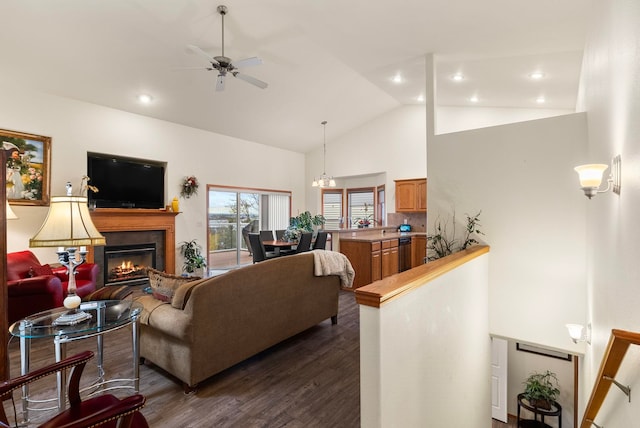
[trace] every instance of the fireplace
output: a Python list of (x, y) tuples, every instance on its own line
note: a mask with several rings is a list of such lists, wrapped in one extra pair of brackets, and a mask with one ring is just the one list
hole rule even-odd
[(104, 249), (104, 285), (137, 285), (146, 284), (148, 280), (146, 273), (146, 268), (156, 268), (156, 243), (145, 243), (143, 244), (106, 246)]
[[(151, 243), (155, 244), (155, 269), (171, 274), (175, 273), (175, 217), (180, 213), (174, 212), (167, 212), (163, 210), (139, 209), (113, 209), (99, 208), (90, 212), (95, 227), (106, 237), (106, 246), (116, 246), (143, 245)], [(98, 277), (97, 282), (98, 289), (104, 285), (106, 267), (105, 262), (104, 247), (88, 247), (87, 261), (99, 264), (101, 273)]]
[(97, 283), (98, 287), (109, 285), (138, 285), (147, 283), (146, 275), (142, 272), (145, 267), (149, 267), (163, 271), (166, 267), (165, 248), (164, 243), (165, 235), (164, 231), (123, 231), (121, 232), (102, 232), (106, 239), (106, 247), (94, 247), (94, 262), (100, 266), (100, 273)]

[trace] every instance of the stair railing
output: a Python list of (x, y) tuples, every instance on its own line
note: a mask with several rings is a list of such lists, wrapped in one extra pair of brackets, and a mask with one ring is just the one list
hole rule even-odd
[(593, 426), (597, 428), (603, 428), (595, 422), (596, 417), (605, 399), (612, 384), (616, 385), (619, 388), (626, 394), (631, 402), (630, 387), (623, 385), (614, 379), (620, 367), (626, 353), (630, 345), (640, 345), (640, 333), (629, 332), (621, 330), (613, 329), (605, 352), (602, 360), (598, 376), (596, 380), (580, 426), (580, 428), (589, 428)]

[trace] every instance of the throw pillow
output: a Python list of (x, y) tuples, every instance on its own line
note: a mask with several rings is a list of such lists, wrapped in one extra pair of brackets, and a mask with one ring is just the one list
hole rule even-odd
[(161, 301), (170, 303), (177, 288), (184, 283), (193, 281), (201, 278), (195, 277), (185, 277), (168, 274), (151, 268), (147, 268), (147, 275), (148, 275), (153, 297)]
[(29, 271), (29, 276), (34, 277), (40, 276), (53, 275), (53, 272), (49, 264), (44, 264), (46, 265), (36, 266), (32, 266)]

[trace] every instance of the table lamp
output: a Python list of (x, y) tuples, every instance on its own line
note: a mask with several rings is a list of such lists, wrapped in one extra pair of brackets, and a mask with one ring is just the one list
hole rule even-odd
[[(91, 315), (78, 309), (82, 300), (76, 293), (76, 285), (75, 274), (76, 267), (84, 263), (86, 256), (86, 246), (96, 246), (105, 245), (106, 241), (92, 222), (87, 204), (87, 197), (72, 196), (72, 185), (67, 182), (67, 196), (52, 197), (48, 214), (41, 228), (29, 241), (29, 247), (57, 247), (58, 261), (67, 268), (69, 278), (66, 298), (63, 304), (69, 310), (54, 322), (58, 325), (73, 325), (90, 318)], [(80, 256), (79, 261), (76, 256), (76, 251)]]

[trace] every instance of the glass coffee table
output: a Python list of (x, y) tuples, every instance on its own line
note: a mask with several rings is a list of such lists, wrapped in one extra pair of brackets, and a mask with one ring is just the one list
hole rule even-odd
[[(79, 309), (91, 315), (90, 319), (85, 320), (72, 325), (57, 325), (56, 320), (69, 311), (64, 308), (58, 308), (38, 313), (25, 318), (13, 324), (9, 329), (10, 334), (20, 339), (21, 362), (21, 375), (29, 373), (31, 344), (31, 339), (41, 339), (52, 338), (54, 343), (56, 363), (66, 358), (66, 343), (97, 337), (97, 358), (98, 379), (89, 386), (82, 391), (90, 390), (89, 396), (107, 390), (119, 388), (133, 389), (137, 394), (139, 390), (139, 317), (143, 306), (127, 298), (126, 300), (110, 300), (83, 302)], [(128, 325), (132, 325), (133, 374), (131, 378), (106, 380), (104, 375), (103, 362), (103, 335), (120, 329)], [(48, 400), (30, 400), (28, 386), (23, 387), (22, 393), (23, 417), (25, 422), (29, 421), (29, 410), (64, 410), (66, 406), (66, 371), (60, 371), (57, 375), (57, 398)], [(42, 403), (49, 401), (57, 401), (56, 406), (44, 408), (30, 408), (30, 403)]]

